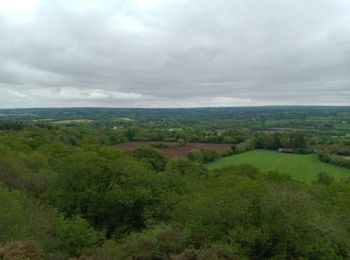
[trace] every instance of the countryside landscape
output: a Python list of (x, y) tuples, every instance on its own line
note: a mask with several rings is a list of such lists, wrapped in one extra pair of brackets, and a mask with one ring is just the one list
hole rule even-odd
[(295, 258), (302, 256), (312, 259), (324, 258), (347, 258), (349, 246), (348, 214), (350, 207), (350, 107), (314, 107), (300, 106), (293, 107), (206, 108), (180, 109), (119, 109), (85, 108), (1, 110), (0, 125), (0, 169), (2, 210), (0, 214), (2, 248), (0, 252), (5, 258), (26, 257), (30, 259), (74, 257), (84, 259), (226, 259), (263, 258)]
[(350, 0), (332, 0), (191, 0), (0, 0), (0, 260), (314, 260), (350, 259)]

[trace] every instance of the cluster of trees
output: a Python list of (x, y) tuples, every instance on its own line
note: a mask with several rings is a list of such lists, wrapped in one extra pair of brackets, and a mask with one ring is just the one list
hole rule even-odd
[(318, 153), (318, 158), (322, 161), (336, 165), (342, 167), (350, 168), (350, 157), (343, 156), (331, 153), (325, 152), (326, 151), (322, 151)]
[(220, 157), (219, 153), (216, 150), (205, 147), (201, 148), (192, 150), (187, 156), (190, 160), (201, 163), (208, 163), (214, 161)]
[(277, 133), (269, 134), (261, 134), (257, 135), (256, 140), (256, 148), (259, 149), (277, 150), (279, 148), (291, 148), (299, 150), (305, 149), (307, 145), (304, 134), (301, 132), (293, 132), (289, 133), (285, 133), (281, 134)]
[(0, 130), (13, 130), (17, 131), (23, 129), (25, 127), (25, 123), (21, 121), (5, 120), (6, 121), (2, 120), (0, 122)]
[(44, 129), (40, 128), (38, 133), (30, 128), (15, 132), (5, 131), (0, 133), (0, 197), (1, 204), (0, 219), (0, 258), (11, 259), (66, 259), (71, 256), (98, 259), (228, 259), (287, 258), (334, 259), (350, 257), (350, 225), (347, 217), (350, 213), (350, 181), (337, 182), (324, 173), (311, 185), (298, 182), (276, 172), (262, 173), (256, 168), (248, 165), (234, 166), (209, 172), (203, 163), (214, 159), (218, 155), (207, 149), (193, 151), (188, 157), (179, 157), (168, 160), (156, 149), (149, 147), (140, 147), (132, 151), (122, 152), (111, 146), (86, 142), (88, 134), (82, 129), (74, 129), (76, 142), (67, 142), (72, 130)]
[(330, 145), (323, 145), (320, 147), (320, 151), (318, 153), (318, 158), (322, 161), (336, 165), (343, 167), (350, 168), (350, 146), (348, 146), (344, 144), (332, 144)]
[(291, 148), (294, 153), (308, 153), (312, 152), (314, 147), (306, 140), (310, 138), (306, 136), (301, 132), (285, 133), (258, 133), (252, 134), (247, 138), (241, 142), (237, 144), (232, 144), (231, 147), (223, 156), (240, 153), (248, 151), (255, 149), (277, 150), (280, 148)]
[(333, 164), (339, 166), (343, 167), (350, 168), (350, 147), (347, 143), (341, 142), (337, 142), (339, 143), (326, 144), (319, 147), (318, 155), (319, 159), (325, 162)]
[(153, 141), (160, 142), (169, 141), (181, 143), (193, 142), (210, 143), (227, 143), (232, 144), (239, 143), (245, 140), (249, 135), (248, 131), (239, 130), (235, 129), (226, 130), (210, 129), (196, 129), (189, 127), (182, 126), (182, 128), (173, 129), (169, 129), (169, 127), (155, 128), (144, 127), (142, 124), (135, 123), (135, 126), (124, 128), (126, 129), (119, 129), (120, 132), (124, 134), (128, 141)]
[(1, 209), (0, 214), (0, 259), (40, 259), (44, 258), (51, 259), (62, 259), (69, 255), (75, 255), (82, 254), (84, 250), (102, 243), (104, 239), (103, 233), (92, 228), (88, 221), (78, 215), (68, 217), (41, 201), (34, 198), (23, 191), (16, 189), (10, 189), (1, 183), (0, 190)]

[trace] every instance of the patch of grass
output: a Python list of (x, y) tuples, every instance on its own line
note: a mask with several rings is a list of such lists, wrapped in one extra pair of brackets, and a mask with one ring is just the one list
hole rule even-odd
[(255, 150), (223, 158), (220, 159), (212, 163), (208, 164), (208, 168), (211, 169), (218, 168), (230, 165), (249, 164), (253, 165), (259, 168), (264, 172), (274, 170), (290, 175), (296, 179), (307, 182), (311, 182), (315, 180), (319, 172), (325, 172), (336, 179), (350, 177), (350, 170), (348, 169), (325, 163), (319, 160), (316, 154), (309, 154), (305, 155), (299, 154), (287, 154), (264, 150)]
[(53, 123), (58, 124), (73, 124), (75, 123), (80, 124), (89, 123), (95, 120), (85, 119), (73, 119), (71, 120), (62, 120), (53, 122)]
[(45, 118), (47, 119), (43, 118), (45, 119), (35, 119), (31, 121), (36, 122), (49, 122), (54, 120), (55, 119)]

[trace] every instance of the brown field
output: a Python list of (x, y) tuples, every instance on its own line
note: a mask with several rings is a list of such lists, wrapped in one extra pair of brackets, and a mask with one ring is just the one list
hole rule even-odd
[[(170, 158), (176, 156), (184, 156), (188, 154), (191, 150), (198, 149), (206, 147), (212, 149), (213, 149), (219, 152), (223, 152), (225, 150), (230, 147), (230, 144), (226, 144), (206, 143), (189, 143), (181, 147), (171, 148), (156, 148), (159, 150), (168, 158)], [(138, 141), (136, 142), (130, 142), (116, 145), (119, 149), (124, 150), (133, 149), (141, 145), (147, 145), (156, 144), (157, 142)]]

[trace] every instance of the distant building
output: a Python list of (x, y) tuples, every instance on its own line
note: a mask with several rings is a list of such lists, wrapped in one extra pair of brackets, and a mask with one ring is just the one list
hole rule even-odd
[(278, 152), (283, 153), (292, 153), (295, 151), (291, 148), (280, 148), (279, 147)]

